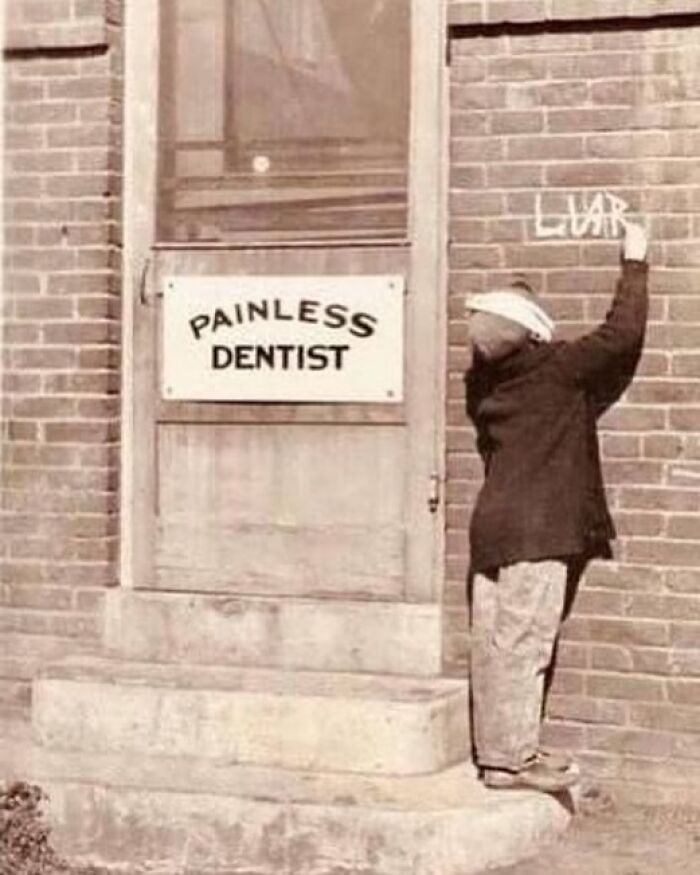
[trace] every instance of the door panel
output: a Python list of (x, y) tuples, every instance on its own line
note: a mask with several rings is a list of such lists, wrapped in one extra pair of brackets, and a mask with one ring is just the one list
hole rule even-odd
[(166, 401), (160, 396), (163, 334), (159, 293), (161, 277), (171, 275), (309, 275), (327, 273), (358, 276), (383, 272), (407, 275), (407, 251), (404, 247), (331, 249), (216, 250), (164, 249), (155, 251), (154, 292), (154, 342), (157, 353), (151, 378), (155, 414), (154, 464), (155, 550), (148, 588), (177, 591), (216, 592), (396, 600), (405, 592), (407, 511), (406, 487), (408, 443), (405, 404), (316, 404), (202, 403)]
[(179, 424), (160, 427), (158, 448), (159, 488), (158, 549), (156, 563), (157, 586), (165, 589), (397, 599), (402, 591), (405, 534), (403, 490), (405, 452), (403, 429), (393, 427), (282, 425), (220, 426)]

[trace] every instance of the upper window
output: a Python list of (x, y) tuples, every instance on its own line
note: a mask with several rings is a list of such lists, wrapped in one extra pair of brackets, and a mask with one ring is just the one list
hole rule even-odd
[(406, 235), (410, 65), (410, 0), (162, 0), (158, 199), (158, 237), (160, 241), (211, 242), (349, 237), (394, 238)]

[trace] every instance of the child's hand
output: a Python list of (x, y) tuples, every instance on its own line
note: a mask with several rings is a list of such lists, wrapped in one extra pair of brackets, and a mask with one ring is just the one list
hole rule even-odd
[(645, 261), (646, 257), (648, 245), (648, 240), (646, 232), (642, 226), (629, 221), (625, 223), (625, 233), (623, 245), (623, 256), (625, 260)]

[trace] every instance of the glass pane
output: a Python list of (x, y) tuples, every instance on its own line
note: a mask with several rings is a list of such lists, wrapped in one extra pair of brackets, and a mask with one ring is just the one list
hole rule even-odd
[(160, 241), (223, 241), (249, 238), (402, 237), (406, 234), (410, 61), (410, 0), (162, 0), (158, 233)]

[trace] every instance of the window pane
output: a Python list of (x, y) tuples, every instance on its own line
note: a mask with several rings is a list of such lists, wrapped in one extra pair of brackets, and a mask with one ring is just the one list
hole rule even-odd
[(404, 237), (407, 223), (407, 168), (410, 78), (410, 0), (162, 0), (158, 239), (176, 241), (222, 241), (238, 239), (367, 236)]

